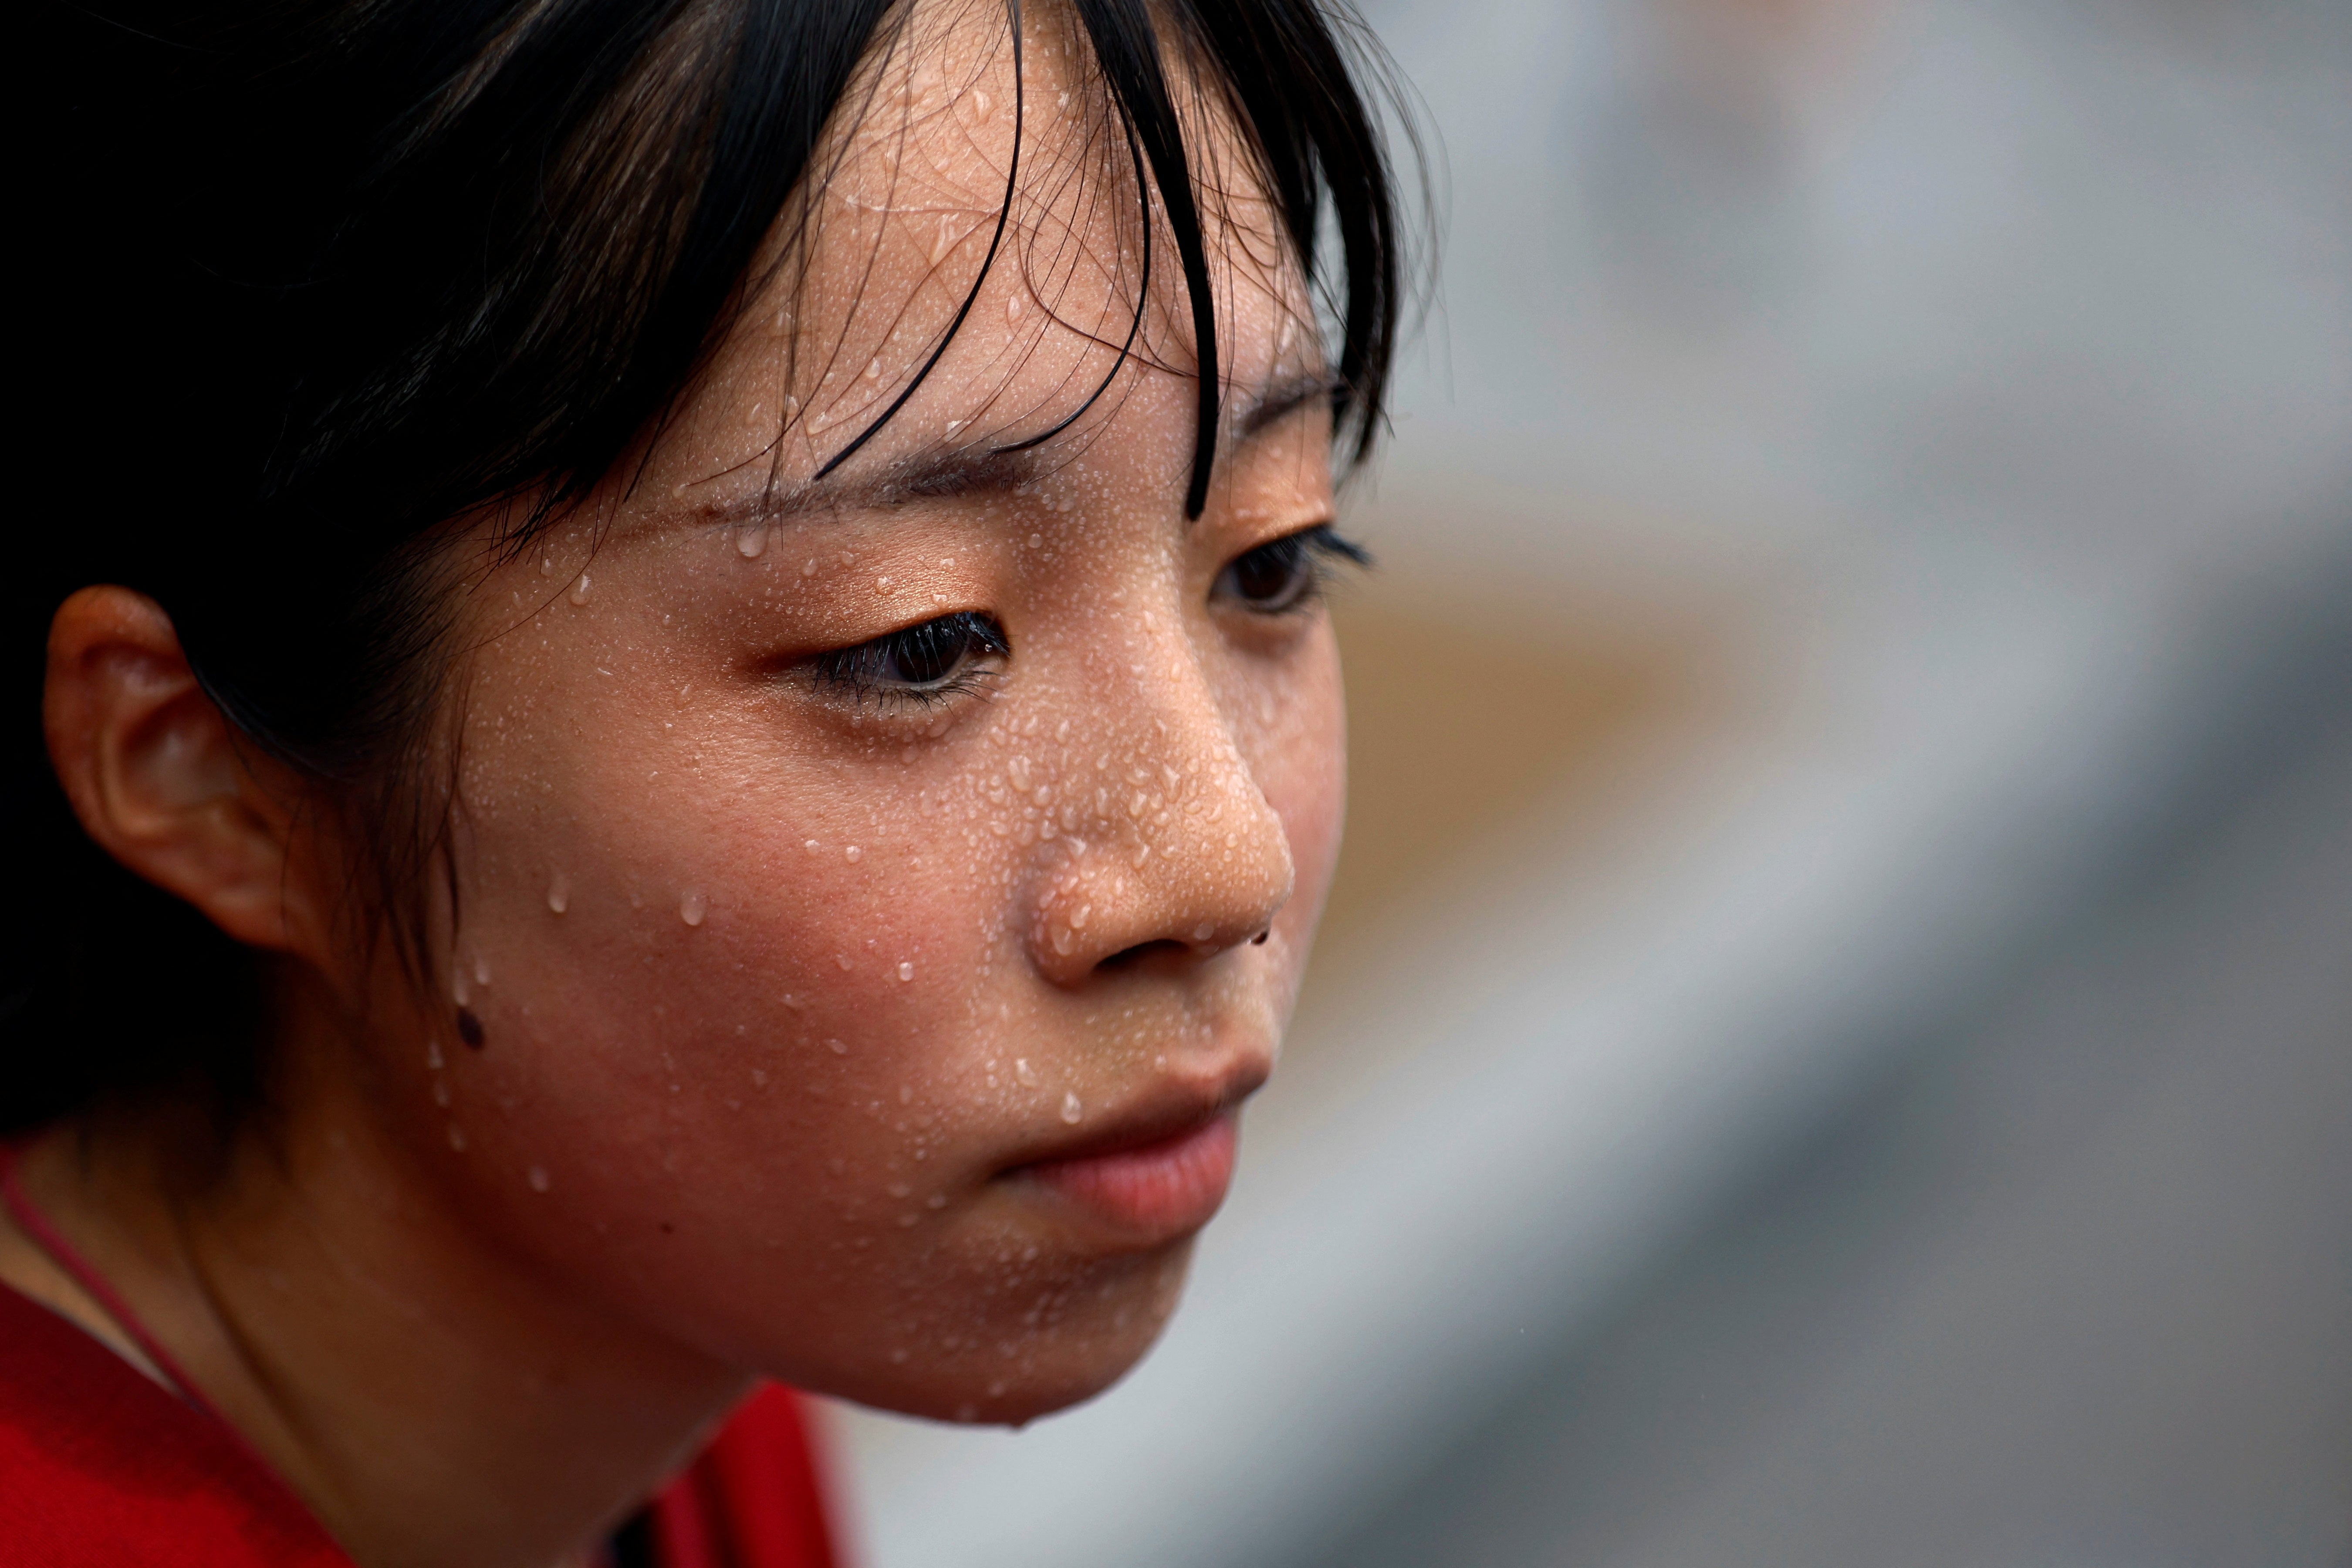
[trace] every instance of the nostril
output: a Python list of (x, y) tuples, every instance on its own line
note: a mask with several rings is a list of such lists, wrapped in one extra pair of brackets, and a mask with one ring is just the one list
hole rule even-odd
[(1150, 958), (1160, 955), (1181, 956), (1189, 954), (1190, 950), (1184, 943), (1166, 939), (1158, 939), (1131, 946), (1114, 953), (1100, 963), (1098, 968), (1118, 969), (1135, 966)]

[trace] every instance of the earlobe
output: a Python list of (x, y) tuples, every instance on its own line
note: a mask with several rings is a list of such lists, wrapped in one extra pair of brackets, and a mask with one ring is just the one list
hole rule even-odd
[(294, 814), (259, 774), (234, 730), (195, 679), (168, 616), (155, 602), (122, 587), (80, 589), (60, 606), (51, 625), (44, 704), (45, 732), (52, 763), (86, 832), (128, 868), (194, 905), (233, 938), (256, 946), (282, 950), (293, 945), (299, 892), (286, 867)]

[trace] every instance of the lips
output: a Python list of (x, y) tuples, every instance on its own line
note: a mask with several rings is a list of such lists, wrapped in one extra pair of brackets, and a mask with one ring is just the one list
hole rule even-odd
[(1229, 1110), (1171, 1132), (1145, 1140), (1110, 1142), (1017, 1167), (1006, 1175), (1040, 1186), (1082, 1215), (1149, 1244), (1172, 1240), (1202, 1228), (1222, 1205), (1234, 1171), (1237, 1146), (1236, 1115)]

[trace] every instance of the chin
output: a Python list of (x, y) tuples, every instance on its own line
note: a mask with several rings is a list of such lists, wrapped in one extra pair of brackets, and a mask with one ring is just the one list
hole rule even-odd
[(926, 1316), (919, 1349), (898, 1343), (845, 1377), (803, 1383), (803, 1386), (877, 1408), (939, 1421), (1016, 1426), (1087, 1401), (1116, 1384), (1147, 1354), (1173, 1314), (1190, 1262), (1190, 1238), (1149, 1255), (1100, 1263), (1054, 1285), (1031, 1289), (1009, 1304), (1003, 1290), (965, 1299), (961, 1315), (939, 1303)]

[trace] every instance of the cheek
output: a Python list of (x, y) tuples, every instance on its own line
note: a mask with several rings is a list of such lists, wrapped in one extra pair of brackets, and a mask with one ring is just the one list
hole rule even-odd
[(1024, 851), (990, 788), (1034, 739), (846, 772), (721, 757), (706, 724), (699, 766), (622, 768), (603, 751), (534, 759), (505, 805), (480, 814), (457, 962), (487, 1044), (443, 1049), (427, 1085), (450, 1102), (429, 1112), (464, 1133), (462, 1152), (426, 1140), (485, 1223), (596, 1295), (686, 1341), (805, 1384), (938, 1415), (975, 1408), (1016, 1418), (1084, 1396), (1138, 1355), (1176, 1300), (1185, 1249), (1105, 1259), (1044, 1254), (1017, 1220), (962, 1216), (994, 1124), (1017, 1124), (1040, 1089), (1025, 1055), (1050, 1079), (1034, 1011), (1019, 1002), (1027, 972), (1008, 917)]
[[(467, 1049), (451, 1020), (414, 1089), (430, 1118), (425, 1144), (525, 1248), (587, 1275), (690, 1340), (722, 1332), (707, 1303), (734, 1300), (789, 1328), (795, 1347), (842, 1342), (888, 1329), (898, 1304), (925, 1298), (904, 1275), (940, 1266), (909, 1254), (957, 1180), (971, 1131), (1017, 1089), (1002, 1040), (1013, 1013), (984, 1000), (1010, 963), (1000, 869), (969, 843), (970, 790), (920, 760), (839, 769), (725, 751), (703, 721), (698, 743), (536, 750), (520, 743), (488, 747), (469, 772), (467, 899), (455, 945), (452, 998), (480, 1024), (483, 1045)], [(688, 1276), (703, 1307), (670, 1300)]]
[[(853, 1097), (910, 1104), (917, 1084), (940, 1068), (922, 1050), (945, 1032), (970, 1033), (969, 977), (992, 963), (988, 934), (1003, 925), (974, 908), (988, 875), (944, 825), (955, 813), (957, 791), (927, 788), (923, 767), (864, 761), (840, 769), (762, 756), (704, 718), (677, 727), (698, 739), (537, 759), (524, 771), (546, 782), (538, 803), (478, 822), (468, 878), (474, 907), (457, 938), (459, 973), (478, 958), (515, 976), (485, 994), (533, 1052), (581, 1077), (584, 1100), (624, 1087), (664, 1108), (652, 1121), (676, 1121), (675, 1104), (693, 1091), (730, 1110), (786, 1097), (816, 1103)], [(723, 1123), (701, 1129), (706, 1142), (728, 1143)]]
[(1234, 725), (1236, 740), (1257, 784), (1283, 822), (1297, 877), (1292, 895), (1276, 921), (1276, 932), (1284, 944), (1283, 968), (1294, 993), (1336, 868), (1345, 812), (1346, 766), (1344, 698), (1337, 639), (1327, 617), (1307, 634), (1299, 646), (1280, 660), (1231, 666), (1222, 682), (1223, 704)]
[(1244, 730), (1244, 748), (1269, 799), (1285, 821), (1297, 866), (1298, 884), (1295, 899), (1318, 910), (1336, 860), (1343, 818), (1346, 786), (1345, 706), (1339, 648), (1328, 619), (1311, 631), (1281, 679), (1261, 686)]

